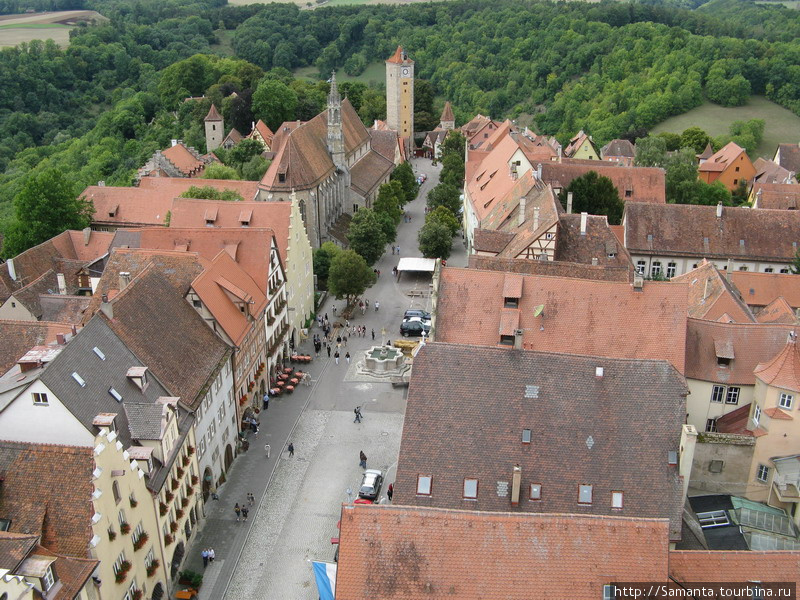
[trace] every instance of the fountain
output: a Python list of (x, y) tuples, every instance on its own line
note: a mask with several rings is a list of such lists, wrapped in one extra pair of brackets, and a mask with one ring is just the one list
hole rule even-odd
[(374, 346), (365, 351), (363, 363), (359, 363), (359, 370), (361, 373), (384, 378), (394, 377), (401, 375), (411, 367), (405, 363), (405, 357), (401, 350), (395, 347), (383, 345), (381, 346)]

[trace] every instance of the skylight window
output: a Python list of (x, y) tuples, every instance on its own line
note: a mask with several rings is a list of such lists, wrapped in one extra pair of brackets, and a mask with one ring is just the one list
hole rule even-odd
[(122, 402), (123, 398), (121, 394), (116, 390), (112, 387), (110, 387), (108, 391), (108, 392), (116, 401), (121, 402)]
[(101, 360), (105, 360), (105, 355), (98, 347), (94, 347), (93, 350), (93, 351)]
[(77, 372), (73, 372), (72, 374), (72, 378), (82, 387), (86, 387), (86, 383), (85, 381)]

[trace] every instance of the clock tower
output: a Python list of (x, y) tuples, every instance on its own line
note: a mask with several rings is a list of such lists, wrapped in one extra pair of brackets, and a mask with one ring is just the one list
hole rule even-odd
[(414, 61), (410, 59), (402, 47), (399, 46), (393, 56), (386, 61), (386, 83), (387, 125), (402, 137), (406, 148), (406, 153), (409, 157), (414, 144), (413, 136), (414, 132)]

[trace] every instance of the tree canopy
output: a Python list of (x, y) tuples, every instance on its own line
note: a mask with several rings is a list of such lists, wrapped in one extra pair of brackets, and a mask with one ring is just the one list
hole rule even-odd
[(615, 225), (620, 224), (624, 205), (613, 183), (609, 178), (599, 175), (594, 171), (590, 171), (585, 174), (572, 180), (568, 186), (560, 192), (559, 196), (562, 206), (566, 209), (568, 192), (573, 194), (573, 210), (577, 213), (586, 212), (592, 215), (607, 215), (609, 225)]
[(350, 248), (363, 257), (369, 265), (373, 265), (383, 254), (386, 244), (386, 237), (379, 219), (373, 209), (362, 208), (353, 215), (347, 234)]
[(228, 201), (243, 201), (244, 199), (240, 193), (234, 190), (228, 189), (221, 189), (211, 186), (191, 186), (179, 196), (184, 198), (217, 200)]
[(346, 298), (348, 302), (362, 295), (376, 280), (376, 275), (361, 255), (350, 248), (336, 253), (331, 260), (327, 278), (328, 290), (337, 298)]
[(418, 234), (419, 248), (425, 258), (438, 258), (447, 259), (451, 253), (453, 236), (451, 230), (446, 224), (439, 220), (430, 220), (423, 225)]

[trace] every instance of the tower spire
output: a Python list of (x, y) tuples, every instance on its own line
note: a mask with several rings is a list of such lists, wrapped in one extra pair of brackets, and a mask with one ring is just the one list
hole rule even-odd
[(328, 98), (327, 121), (327, 135), (328, 149), (336, 166), (340, 168), (345, 164), (345, 154), (342, 119), (341, 112), (341, 99), (336, 82), (334, 70), (330, 80), (330, 90)]
[(330, 82), (330, 89), (328, 99), (328, 103), (329, 107), (333, 105), (339, 106), (341, 103), (341, 98), (338, 89), (338, 87), (335, 76), (335, 71), (332, 71)]

